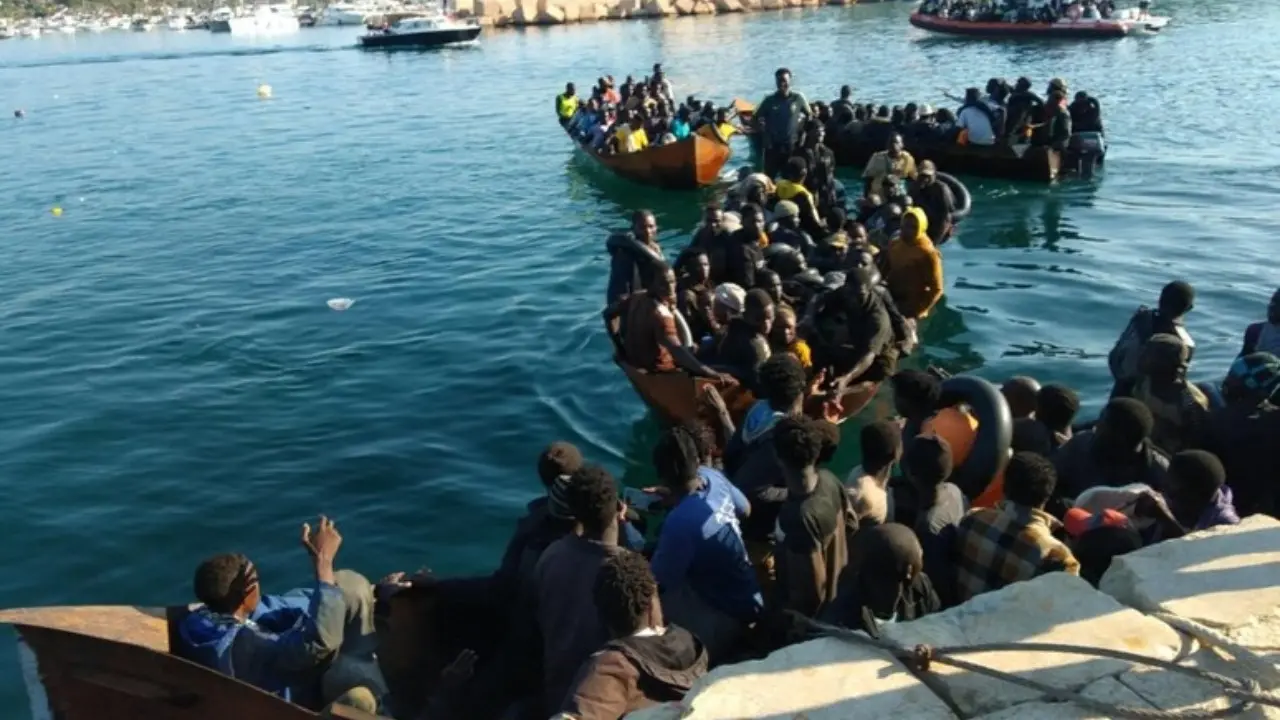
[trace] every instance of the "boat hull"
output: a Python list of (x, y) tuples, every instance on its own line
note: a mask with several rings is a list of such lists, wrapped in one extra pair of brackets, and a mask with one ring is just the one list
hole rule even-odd
[[(176, 637), (175, 628), (189, 610), (187, 606), (147, 608), (123, 606), (33, 608), (0, 612), (0, 622), (14, 625), (20, 635), (20, 648), (33, 718), (65, 720), (205, 720), (315, 720), (316, 713), (171, 653), (171, 646)], [(373, 720), (372, 716), (344, 708), (334, 716), (360, 720)]]
[(709, 138), (699, 134), (691, 134), (688, 138), (668, 145), (652, 146), (639, 152), (604, 155), (591, 151), (575, 141), (578, 151), (590, 157), (619, 176), (638, 183), (674, 190), (690, 190), (714, 184), (731, 154), (730, 146), (722, 140)]
[[(918, 162), (927, 159), (933, 161), (938, 169), (949, 173), (991, 177), (1013, 180), (1048, 183), (1058, 179), (1062, 164), (1062, 154), (1049, 148), (1026, 145), (1003, 145), (988, 146), (966, 145), (940, 145), (909, 143), (907, 149)], [(834, 138), (831, 144), (839, 165), (864, 166), (874, 153), (883, 149), (860, 142)]]
[(932, 32), (956, 36), (992, 39), (1024, 38), (1097, 39), (1114, 39), (1136, 34), (1156, 32), (1163, 27), (1163, 22), (1146, 23), (1136, 20), (1084, 20), (1041, 23), (984, 22), (950, 19), (916, 12), (911, 15), (909, 21), (915, 27)]
[(476, 41), (482, 30), (479, 25), (472, 27), (436, 30), (428, 32), (399, 34), (380, 34), (374, 33), (360, 37), (361, 46), (367, 48), (383, 48), (416, 47), (428, 48)]

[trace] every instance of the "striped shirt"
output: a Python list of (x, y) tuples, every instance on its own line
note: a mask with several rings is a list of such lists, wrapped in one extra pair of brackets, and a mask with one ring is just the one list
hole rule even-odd
[(976, 509), (962, 519), (957, 529), (956, 545), (957, 594), (961, 602), (988, 591), (997, 590), (1015, 582), (1031, 579), (1047, 572), (1058, 571), (1079, 574), (1079, 564), (1068, 547), (1051, 534), (1061, 526), (1061, 522), (1042, 510), (1025, 507), (1006, 500), (993, 508)]

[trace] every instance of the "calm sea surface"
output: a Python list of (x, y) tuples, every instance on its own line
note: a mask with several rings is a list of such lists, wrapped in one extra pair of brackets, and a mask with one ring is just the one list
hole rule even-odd
[[(619, 76), (664, 62), (679, 95), (762, 98), (776, 66), (786, 64), (810, 99), (829, 99), (847, 82), (865, 99), (934, 102), (993, 76), (1030, 76), (1039, 89), (1055, 74), (1101, 97), (1113, 146), (1102, 178), (1051, 189), (974, 179), (975, 211), (946, 253), (947, 296), (924, 330), (927, 360), (996, 379), (1023, 372), (1076, 385), (1095, 410), (1108, 382), (1104, 356), (1128, 314), (1174, 276), (1193, 280), (1200, 294), (1191, 327), (1201, 345), (1195, 376), (1219, 376), (1277, 284), (1275, 197), (1280, 183), (1280, 145), (1266, 109), (1276, 97), (1280, 47), (1255, 40), (1280, 35), (1280, 2), (1163, 2), (1176, 21), (1163, 37), (1091, 44), (988, 44), (929, 38), (906, 25), (906, 4), (485, 33), (479, 48), (388, 54), (359, 52), (351, 30), (316, 30), (260, 41), (202, 32), (63, 36), (0, 42), (0, 314), (0, 475), (5, 485), (0, 605), (185, 602), (194, 565), (209, 553), (233, 549), (253, 555), (269, 588), (284, 589), (307, 579), (298, 523), (322, 511), (336, 518), (346, 538), (341, 559), (371, 575), (421, 566), (457, 573), (490, 567), (521, 507), (538, 489), (533, 459), (547, 441), (567, 438), (632, 482), (642, 478), (656, 428), (614, 365), (598, 320), (606, 273), (603, 238), (639, 206), (656, 209), (668, 249), (686, 242), (701, 197), (637, 189), (576, 158), (551, 117), (553, 96), (568, 78), (586, 83), (607, 70)], [(0, 644), (0, 707), (14, 708), (22, 691), (9, 639)], [(343, 314), (325, 307), (334, 296), (357, 301)], [(256, 98), (258, 83), (274, 86), (273, 100)]]

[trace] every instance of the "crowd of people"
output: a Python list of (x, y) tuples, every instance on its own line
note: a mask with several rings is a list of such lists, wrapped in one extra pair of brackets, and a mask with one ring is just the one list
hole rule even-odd
[[(1279, 460), (1270, 447), (1280, 428), (1280, 290), (1272, 297), (1265, 319), (1245, 330), (1243, 348), (1219, 387), (1198, 390), (1185, 379), (1194, 345), (1185, 324), (1195, 296), (1187, 282), (1167, 285), (1156, 307), (1137, 311), (1110, 355), (1116, 391), (1093, 425), (1078, 425), (1079, 397), (1067, 387), (1014, 376), (1000, 389), (1014, 422), (1008, 462), (984, 488), (960, 480), (961, 449), (930, 425), (955, 406), (936, 373), (907, 369), (890, 376), (895, 418), (869, 422), (857, 435), (863, 463), (841, 480), (828, 466), (842, 439), (835, 425), (802, 412), (812, 379), (793, 353), (773, 354), (756, 371), (757, 402), (739, 426), (675, 425), (664, 430), (650, 456), (659, 485), (643, 490), (651, 502), (641, 517), (624, 503), (617, 480), (565, 441), (549, 445), (534, 465), (541, 489), (509, 540), (500, 568), (490, 576), (454, 580), (395, 574), (374, 585), (355, 572), (333, 570), (341, 537), (328, 519), (301, 534), (315, 571), (314, 587), (277, 596), (263, 594), (255, 565), (243, 555), (218, 555), (196, 569), (195, 592), (203, 606), (186, 619), (180, 633), (196, 660), (296, 702), (323, 697), (395, 717), (614, 720), (647, 705), (678, 700), (709, 667), (756, 657), (812, 636), (814, 619), (879, 635), (885, 624), (913, 620), (1050, 571), (1078, 575), (1096, 585), (1116, 556), (1187, 533), (1237, 522), (1249, 513), (1276, 513)], [(484, 635), (447, 665), (424, 707), (398, 708), (376, 668), (376, 607), (413, 586), (460, 595), (486, 619)], [(627, 548), (625, 526), (654, 518), (661, 507), (666, 517), (641, 546)]]
[[(1114, 17), (1116, 8), (1112, 0), (928, 0), (919, 8), (922, 14), (975, 22), (1052, 23), (1063, 19), (1078, 20), (1105, 20)], [(1146, 10), (1144, 1), (1142, 10)]]
[[(454, 579), (396, 573), (377, 583), (334, 565), (342, 537), (327, 517), (301, 533), (316, 578), (313, 586), (281, 595), (264, 594), (255, 565), (242, 554), (218, 554), (197, 567), (193, 589), (201, 605), (180, 623), (178, 653), (294, 702), (318, 709), (334, 702), (401, 718), (613, 720), (651, 704), (679, 700), (710, 667), (757, 657), (811, 637), (814, 619), (879, 635), (886, 623), (909, 621), (1052, 571), (1078, 575), (1096, 585), (1114, 557), (1154, 543), (1277, 509), (1280, 460), (1269, 445), (1280, 433), (1280, 289), (1270, 300), (1265, 319), (1246, 328), (1240, 353), (1222, 382), (1198, 387), (1187, 379), (1196, 346), (1186, 323), (1196, 301), (1193, 287), (1182, 280), (1166, 285), (1154, 307), (1136, 310), (1107, 358), (1115, 386), (1096, 422), (1079, 423), (1080, 398), (1068, 387), (1021, 376), (1004, 381), (997, 400), (1008, 408), (1012, 437), (990, 474), (972, 472), (973, 438), (991, 418), (949, 387), (941, 371), (898, 368), (917, 343), (914, 322), (928, 315), (943, 294), (942, 267), (925, 202), (900, 209), (897, 223), (868, 228), (887, 208), (872, 201), (901, 172), (917, 196), (938, 182), (929, 163), (912, 160), (895, 132), (874, 162), (852, 219), (826, 183), (821, 127), (808, 124), (808, 102), (790, 99), (789, 74), (779, 73), (778, 108), (762, 102), (757, 130), (790, 136), (784, 158), (776, 138), (771, 147), (777, 172), (746, 175), (723, 205), (706, 206), (702, 223), (672, 264), (665, 261), (652, 212), (637, 211), (628, 230), (610, 237), (611, 269), (605, 315), (620, 359), (646, 373), (681, 373), (713, 380), (700, 390), (698, 416), (664, 429), (649, 457), (658, 485), (627, 495), (610, 473), (568, 442), (552, 442), (534, 463), (539, 491), (517, 523), (495, 573)], [(380, 609), (408, 591), (430, 591), (460, 641), (432, 649), (451, 660), (413, 684), (432, 691), (418, 703), (397, 696), (378, 669)], [(842, 401), (852, 387), (889, 387), (895, 416), (866, 423), (857, 435), (862, 464), (841, 479), (829, 467), (841, 443)], [(728, 410), (724, 390), (748, 389), (753, 403), (738, 417)]]
[(731, 121), (730, 110), (690, 96), (681, 102), (676, 102), (671, 85), (660, 64), (654, 64), (652, 75), (637, 81), (630, 75), (617, 87), (612, 75), (599, 78), (585, 102), (580, 98), (573, 83), (567, 84), (564, 92), (555, 98), (555, 109), (559, 122), (574, 139), (594, 152), (605, 154), (632, 153), (654, 146), (666, 145), (686, 139), (693, 133), (700, 133), (726, 140), (740, 130)]

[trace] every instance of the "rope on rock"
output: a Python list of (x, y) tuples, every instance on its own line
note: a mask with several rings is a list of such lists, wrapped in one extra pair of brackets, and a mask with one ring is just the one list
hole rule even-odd
[(1249, 649), (1233, 641), (1218, 631), (1201, 623), (1166, 612), (1154, 612), (1149, 615), (1198, 640), (1203, 645), (1221, 649), (1231, 656), (1267, 688), (1275, 688), (1280, 685), (1280, 668)]
[[(907, 648), (842, 627), (809, 620), (809, 629), (815, 634), (870, 646), (886, 652), (915, 672), (927, 673), (934, 662), (994, 678), (1035, 691), (1052, 700), (1068, 701), (1108, 717), (1138, 720), (1216, 720), (1237, 715), (1255, 703), (1280, 707), (1280, 694), (1264, 691), (1258, 682), (1250, 678), (1238, 679), (1177, 663), (1118, 650), (1051, 643), (992, 643), (972, 646), (934, 648), (924, 645)], [(1154, 667), (1189, 676), (1221, 686), (1225, 695), (1235, 701), (1228, 707), (1216, 710), (1184, 709), (1180, 710), (1122, 707), (1088, 698), (1076, 691), (1052, 687), (1041, 682), (970, 662), (954, 656), (982, 652), (1022, 652), (1035, 651), (1094, 656)]]

